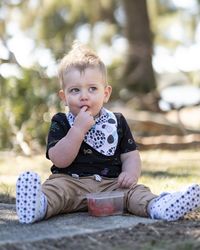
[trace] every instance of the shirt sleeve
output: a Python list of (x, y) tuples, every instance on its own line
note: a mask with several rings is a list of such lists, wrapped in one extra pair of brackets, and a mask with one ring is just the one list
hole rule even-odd
[(138, 148), (136, 143), (133, 137), (132, 133), (128, 124), (126, 120), (122, 114), (121, 113), (120, 121), (121, 119), (120, 123), (121, 121), (122, 136), (120, 144), (120, 151), (121, 153), (125, 153), (136, 150)]
[(51, 123), (49, 131), (47, 140), (46, 155), (47, 159), (49, 159), (49, 155), (48, 153), (50, 148), (56, 145), (56, 143), (64, 137), (67, 133), (70, 127), (70, 126), (67, 121), (66, 116), (64, 113), (59, 113), (55, 115), (54, 115), (51, 121)]

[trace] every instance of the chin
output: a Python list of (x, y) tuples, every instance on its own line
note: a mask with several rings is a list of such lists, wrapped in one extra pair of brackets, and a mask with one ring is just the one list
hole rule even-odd
[(100, 116), (100, 111), (92, 116), (94, 117), (95, 118), (96, 118)]
[(69, 112), (73, 114), (74, 116), (78, 116), (76, 115), (80, 112), (76, 112), (69, 110)]

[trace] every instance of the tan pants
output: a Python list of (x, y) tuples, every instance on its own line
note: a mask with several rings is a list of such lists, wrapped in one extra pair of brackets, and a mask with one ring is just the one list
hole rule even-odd
[(45, 218), (48, 218), (58, 214), (73, 212), (78, 211), (87, 211), (87, 205), (86, 194), (93, 192), (118, 191), (123, 191), (125, 195), (124, 202), (125, 209), (132, 214), (144, 217), (148, 216), (146, 209), (148, 204), (153, 198), (157, 197), (156, 195), (152, 194), (149, 188), (143, 185), (135, 185), (127, 189), (119, 189), (117, 185), (117, 178), (102, 178), (101, 182), (96, 181), (93, 176), (85, 177), (80, 177), (78, 180), (68, 175), (62, 174), (52, 174), (44, 183), (42, 186), (42, 190), (46, 196), (48, 201), (47, 213)]

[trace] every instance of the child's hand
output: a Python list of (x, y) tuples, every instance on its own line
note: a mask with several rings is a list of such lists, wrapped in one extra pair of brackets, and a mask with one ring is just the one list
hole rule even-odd
[(89, 111), (87, 111), (87, 106), (83, 106), (85, 107), (82, 107), (80, 111), (77, 115), (75, 119), (74, 124), (73, 126), (79, 129), (81, 129), (79, 130), (85, 134), (86, 134), (89, 129), (95, 124), (95, 121), (93, 117)]
[(120, 188), (130, 188), (131, 185), (137, 182), (134, 177), (129, 174), (131, 173), (125, 172), (121, 172), (118, 178), (118, 184)]

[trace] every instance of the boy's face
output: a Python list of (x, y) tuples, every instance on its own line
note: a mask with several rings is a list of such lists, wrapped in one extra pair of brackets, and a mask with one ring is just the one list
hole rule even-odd
[(102, 108), (103, 104), (107, 102), (110, 96), (112, 90), (111, 86), (106, 86), (105, 78), (103, 76), (102, 72), (97, 68), (87, 68), (82, 72), (74, 68), (72, 69), (64, 75), (64, 82), (65, 88), (59, 92), (60, 97), (65, 103), (68, 107), (70, 112), (75, 116), (78, 114), (83, 106), (87, 106), (87, 111), (89, 111), (93, 117), (97, 116)]

